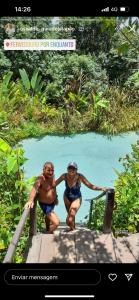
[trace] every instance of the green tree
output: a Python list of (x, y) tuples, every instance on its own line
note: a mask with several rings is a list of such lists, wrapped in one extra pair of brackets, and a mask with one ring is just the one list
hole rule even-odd
[[(116, 18), (97, 17), (62, 17), (61, 19), (60, 17), (60, 22), (59, 26), (68, 27), (66, 28), (70, 27), (74, 29), (70, 32), (70, 37), (76, 39), (77, 43), (77, 52), (81, 54), (86, 54), (90, 53), (96, 55), (98, 55), (100, 51), (108, 52), (108, 51), (111, 47), (111, 39), (116, 29), (117, 22)], [(64, 37), (66, 33), (62, 33), (61, 36)]]
[(23, 206), (27, 197), (27, 193), (25, 183), (23, 169), (23, 165), (26, 160), (24, 156), (24, 152), (22, 148), (18, 147), (12, 149), (10, 145), (1, 138), (0, 139), (0, 261), (4, 257), (5, 253), (10, 241), (14, 231), (19, 221), (22, 212)]
[[(77, 94), (81, 94), (85, 96), (89, 96), (91, 92), (102, 91), (108, 85), (108, 81), (105, 70), (104, 71), (96, 60), (96, 58), (89, 55), (79, 55), (75, 53), (71, 54), (67, 53), (68, 54), (64, 55), (56, 54), (52, 55), (47, 64), (47, 68), (44, 72), (48, 82), (46, 89), (46, 99), (49, 99), (50, 103), (62, 104), (62, 96), (68, 96), (68, 93), (71, 92)], [(60, 102), (58, 101), (61, 97)]]
[[(0, 48), (3, 49), (3, 43), (4, 39), (14, 38), (17, 39), (29, 39), (29, 38), (33, 39), (37, 38), (40, 39), (47, 38), (47, 29), (45, 32), (45, 29), (49, 28), (51, 25), (51, 17), (40, 18), (38, 17), (37, 19), (33, 17), (24, 18), (20, 17), (15, 18), (11, 17), (12, 18), (5, 19), (1, 18), (0, 35)], [(20, 76), (18, 70), (24, 68), (25, 68), (30, 77), (33, 73), (33, 71), (37, 68), (42, 74), (43, 72), (43, 68), (45, 68), (45, 51), (9, 51), (5, 51), (1, 50), (0, 55), (0, 61), (2, 68), (3, 72), (9, 70), (9, 66), (11, 71), (13, 71), (14, 75), (14, 79), (16, 79)], [(16, 31), (11, 34), (9, 34), (5, 27), (7, 24), (12, 24), (15, 26), (15, 30)]]
[(139, 231), (139, 140), (136, 145), (132, 145), (132, 151), (131, 155), (127, 155), (123, 158), (119, 160), (123, 163), (124, 170), (122, 173), (116, 172), (118, 176), (117, 180), (115, 181), (116, 195), (117, 209), (114, 214), (113, 221), (113, 230), (116, 231), (123, 229), (128, 231), (129, 232), (134, 233)]
[[(120, 158), (119, 161), (121, 161), (123, 165), (123, 169), (122, 173), (115, 171), (118, 177), (115, 181), (114, 187), (116, 192), (115, 199), (117, 206), (113, 213), (112, 228), (115, 235), (121, 234), (122, 230), (128, 233), (132, 233), (139, 232), (139, 140), (136, 144), (132, 145), (132, 151), (130, 155), (126, 155), (124, 158)], [(93, 204), (92, 209), (92, 215), (90, 219), (91, 221), (89, 227), (94, 229), (102, 230), (103, 218), (104, 214), (105, 200), (100, 200)]]
[(117, 29), (113, 36), (111, 43), (111, 47), (109, 51), (106, 55), (107, 57), (107, 61), (106, 59), (103, 65), (105, 69), (106, 68), (110, 83), (117, 83), (121, 85), (123, 85), (126, 80), (130, 76), (135, 72), (138, 67), (138, 56), (139, 48), (138, 29), (139, 27), (136, 19), (132, 21), (132, 18), (120, 18), (120, 16), (117, 20)]

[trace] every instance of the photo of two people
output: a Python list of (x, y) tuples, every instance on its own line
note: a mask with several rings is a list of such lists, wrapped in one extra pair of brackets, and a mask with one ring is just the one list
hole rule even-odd
[(1, 17), (0, 21), (0, 65), (1, 69), (0, 80), (0, 180), (0, 261), (6, 263), (137, 263), (139, 259), (139, 214), (138, 197), (139, 183), (138, 179), (139, 171), (139, 143), (138, 139), (139, 119), (138, 94), (139, 81), (138, 60), (138, 17), (108, 17), (96, 16), (94, 17), (27, 17)]

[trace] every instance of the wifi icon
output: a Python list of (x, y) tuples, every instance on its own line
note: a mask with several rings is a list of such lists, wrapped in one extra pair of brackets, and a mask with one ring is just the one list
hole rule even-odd
[(105, 7), (107, 8), (102, 9), (101, 12), (109, 12), (109, 7)]

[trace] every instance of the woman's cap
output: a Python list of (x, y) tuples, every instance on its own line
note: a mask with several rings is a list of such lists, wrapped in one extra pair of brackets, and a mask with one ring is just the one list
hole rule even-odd
[(78, 167), (76, 163), (75, 162), (71, 162), (69, 163), (67, 168), (74, 167), (72, 168), (78, 169)]

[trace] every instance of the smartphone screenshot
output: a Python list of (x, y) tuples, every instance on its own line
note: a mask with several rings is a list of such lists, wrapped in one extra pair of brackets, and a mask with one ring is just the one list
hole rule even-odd
[(85, 7), (82, 12), (73, 14), (70, 7), (64, 13), (47, 8), (43, 5), (24, 4), (20, 2), (4, 5), (0, 18), (0, 284), (2, 293), (15, 299), (22, 297), (34, 296), (38, 299), (77, 298), (111, 299), (113, 295), (120, 297), (120, 291), (131, 298), (139, 283), (139, 116), (139, 20), (137, 10), (133, 4), (97, 4), (87, 12)]

